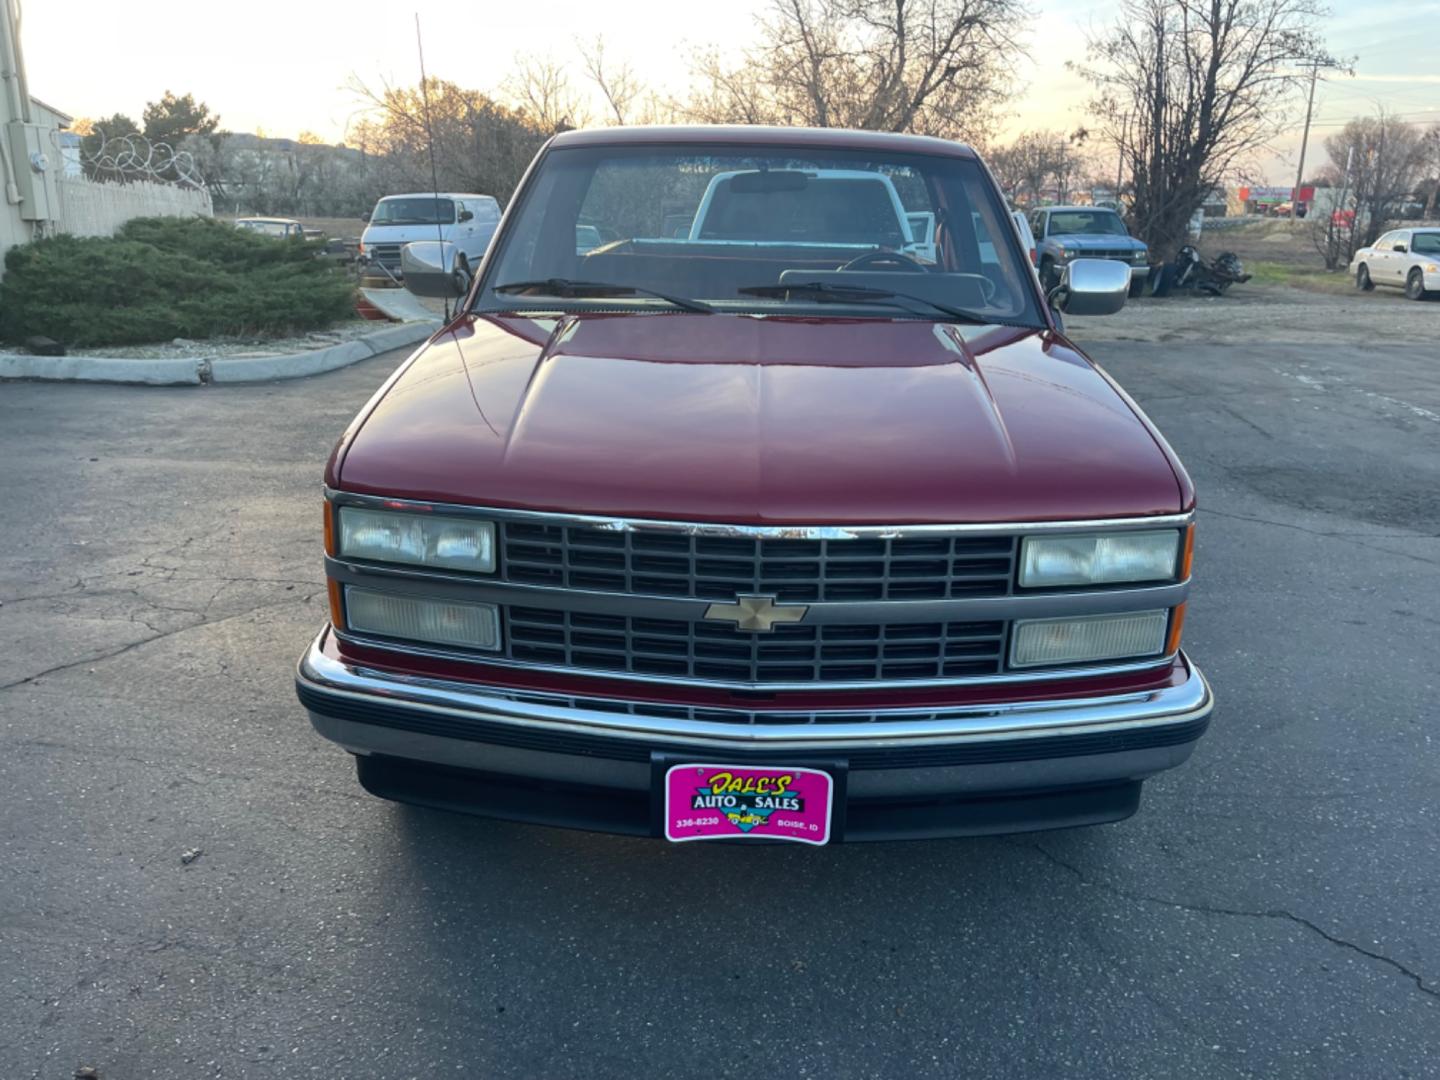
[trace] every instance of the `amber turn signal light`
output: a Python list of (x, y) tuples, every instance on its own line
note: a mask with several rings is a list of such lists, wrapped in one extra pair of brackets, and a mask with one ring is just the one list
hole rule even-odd
[(327, 583), (331, 625), (337, 629), (344, 629), (341, 583), (333, 579), (329, 579)]
[(1177, 652), (1180, 645), (1187, 604), (1183, 603), (1173, 609), (1165, 653), (1171, 655)]
[(1195, 526), (1192, 522), (1185, 530), (1181, 560), (1179, 580), (1184, 581), (1190, 577), (1192, 567), (1194, 548)]
[[(338, 629), (344, 628), (341, 584), (333, 579), (327, 579), (327, 587), (331, 625)], [(323, 532), (325, 553), (330, 556), (335, 556), (335, 546), (334, 509), (329, 500), (325, 500), (323, 506)]]

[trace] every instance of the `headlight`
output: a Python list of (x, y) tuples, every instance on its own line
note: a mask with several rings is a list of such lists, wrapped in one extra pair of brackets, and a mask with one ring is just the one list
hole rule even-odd
[(1440, 264), (1432, 263), (1428, 263), (1423, 266), (1424, 272), (1431, 273), (1435, 273), (1440, 272)]
[(1168, 580), (1174, 578), (1181, 534), (1177, 529), (1075, 536), (1028, 536), (1023, 539), (1019, 583), (1022, 587), (1035, 588)]
[(1018, 620), (1013, 626), (1010, 665), (1014, 668), (1050, 666), (1161, 655), (1164, 647), (1169, 613), (1164, 610), (1072, 618)]
[(1132, 253), (1132, 259), (1137, 263), (1143, 263), (1147, 261), (1148, 253), (1146, 250), (1140, 250)]
[(494, 650), (499, 648), (499, 624), (497, 608), (492, 604), (428, 599), (345, 586), (346, 622), (350, 630), (389, 637), (483, 650)]
[(347, 506), (339, 508), (340, 535), (339, 556), (408, 564), (432, 568), (487, 573), (495, 570), (494, 524), (490, 522), (461, 517), (372, 510)]

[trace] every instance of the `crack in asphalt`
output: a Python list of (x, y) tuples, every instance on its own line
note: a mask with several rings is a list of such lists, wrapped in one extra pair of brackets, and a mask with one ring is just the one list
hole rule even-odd
[(299, 602), (306, 602), (324, 594), (323, 589), (315, 592), (289, 597), (276, 602), (258, 605), (236, 613), (215, 619), (200, 617), (198, 621), (173, 630), (157, 633), (101, 654), (64, 663), (7, 683), (0, 684), (0, 692), (30, 684), (48, 676), (81, 666), (98, 663), (117, 657), (151, 643), (186, 633), (199, 628), (217, 625), (261, 611)]
[(1422, 994), (1440, 1001), (1440, 990), (1429, 985), (1419, 973), (1387, 955), (1370, 950), (1329, 932), (1310, 920), (1280, 908), (1256, 911), (1184, 902), (1132, 891), (1106, 882), (1093, 880), (1079, 867), (1058, 856), (1039, 843), (1020, 844), (1011, 842), (1009, 846), (1035, 851), (1051, 863), (1069, 872), (1082, 883), (1124, 899), (1201, 914), (1287, 921), (1307, 929), (1332, 944), (1388, 966), (1411, 980)]
[[(79, 578), (71, 585), (58, 592), (0, 597), (0, 604), (9, 605), (59, 599), (74, 599), (80, 597), (100, 597), (130, 594), (137, 594), (143, 582), (129, 588), (92, 590), (88, 586), (89, 582), (128, 576), (131, 572), (117, 571)], [(166, 568), (150, 566), (146, 568), (164, 573), (163, 582), (167, 584), (178, 582), (203, 583), (221, 583), (217, 593), (234, 584), (316, 586), (317, 582), (313, 579), (272, 578), (266, 577), (241, 577), (207, 574), (191, 577), (177, 577)], [(166, 608), (162, 605), (146, 601), (150, 606), (164, 610), (193, 611), (187, 608)]]

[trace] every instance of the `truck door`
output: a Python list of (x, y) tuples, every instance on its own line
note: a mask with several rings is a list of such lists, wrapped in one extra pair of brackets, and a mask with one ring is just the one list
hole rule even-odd
[(464, 255), (472, 268), (476, 266), (483, 251), (482, 245), (477, 252), (476, 233), (475, 207), (470, 200), (457, 200), (455, 202), (456, 209), (455, 240), (457, 246)]

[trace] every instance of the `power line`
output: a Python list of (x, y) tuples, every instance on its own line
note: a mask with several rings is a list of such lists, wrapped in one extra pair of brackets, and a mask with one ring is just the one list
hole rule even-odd
[[(1387, 113), (1387, 119), (1411, 123), (1423, 123), (1440, 122), (1440, 108), (1410, 113)], [(1311, 124), (1311, 128), (1343, 128), (1354, 120), (1372, 118), (1375, 114), (1358, 113), (1347, 118), (1333, 118), (1324, 122), (1315, 121)]]

